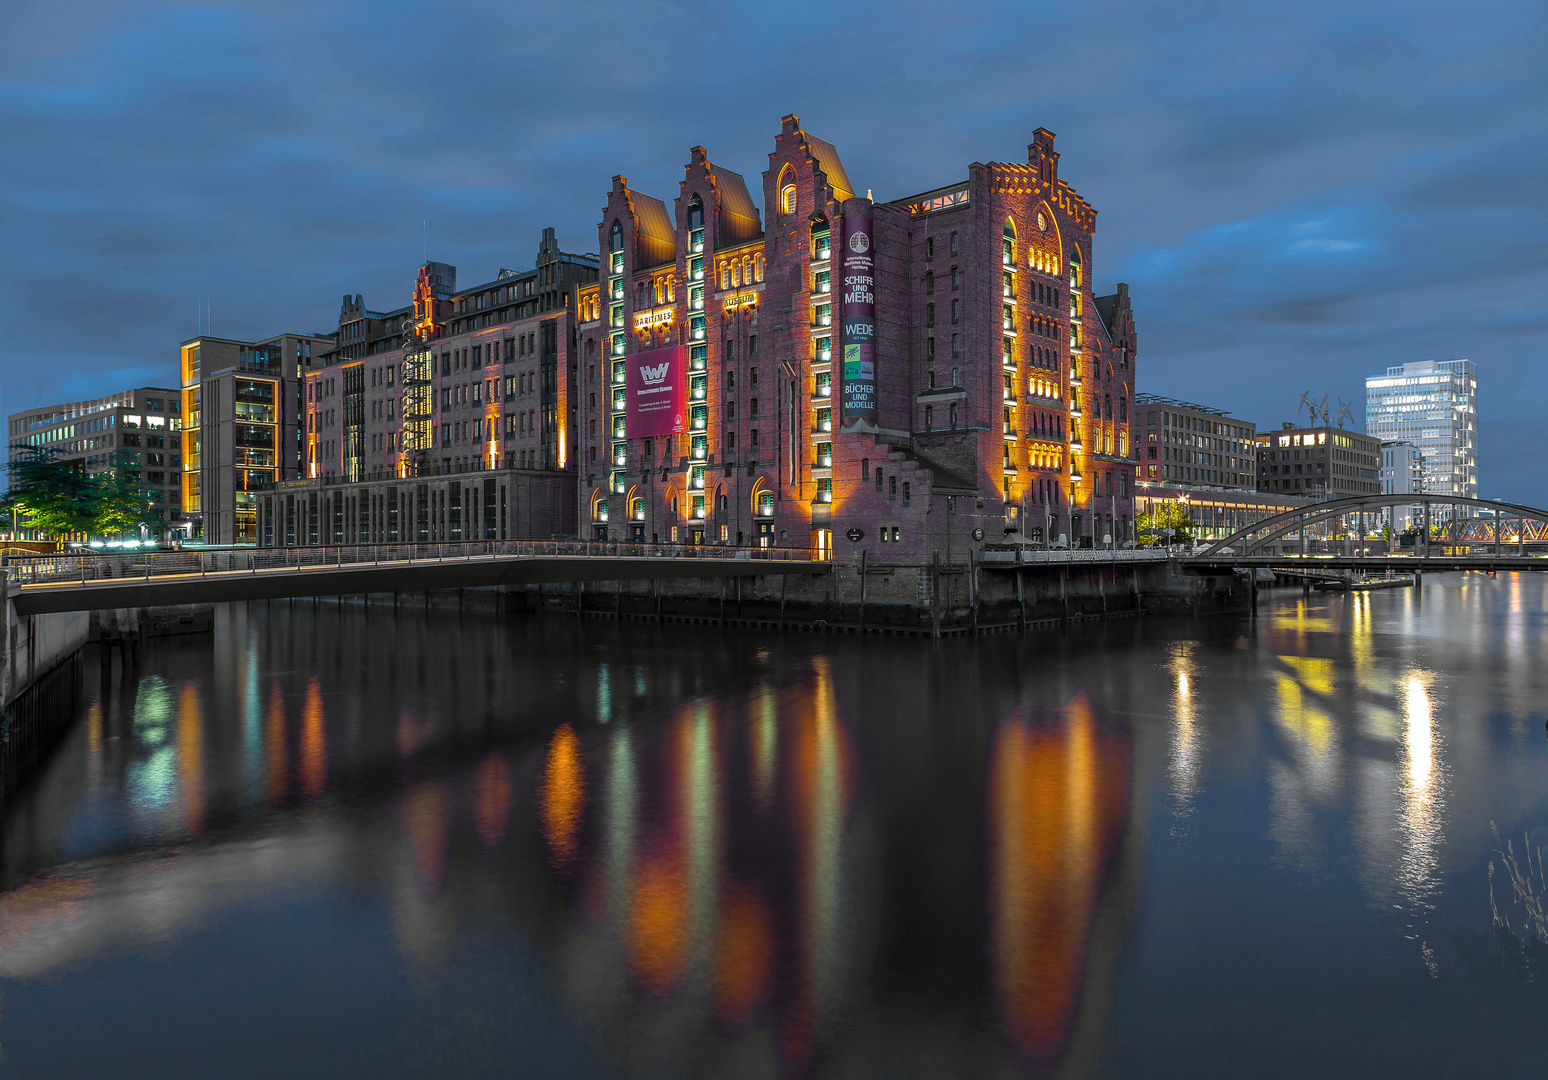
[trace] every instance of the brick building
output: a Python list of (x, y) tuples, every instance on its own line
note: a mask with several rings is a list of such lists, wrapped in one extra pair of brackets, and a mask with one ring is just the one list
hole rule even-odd
[[(971, 164), (962, 182), (890, 203), (860, 197), (834, 147), (786, 116), (762, 176), (763, 219), (742, 175), (711, 162), (703, 147), (694, 147), (672, 206), (615, 177), (598, 226), (602, 280), (579, 293), (578, 408), (581, 507), (585, 534), (613, 539), (806, 546), (846, 555), (865, 548), (873, 559), (965, 550), (1021, 525), (1032, 539), (1071, 537), (1076, 544), (1119, 542), (1134, 535), (1130, 430), (1136, 339), (1126, 286), (1100, 298), (1091, 290), (1093, 211), (1059, 176), (1052, 132), (1037, 130), (1026, 163)], [(653, 376), (681, 349), (684, 402), (676, 429), (666, 434), (631, 431), (632, 357)]]
[(1321, 427), (1303, 428), (1286, 421), (1280, 430), (1256, 435), (1258, 466), (1257, 490), (1320, 499), (1333, 499), (1380, 492), (1381, 445), (1379, 440), (1339, 428)]
[(532, 268), (500, 271), (493, 280), (459, 289), (456, 267), (432, 261), (419, 268), (412, 304), (382, 312), (367, 310), (360, 295), (343, 297), (336, 347), (306, 376), (302, 389), (302, 482), (283, 485), (264, 501), (263, 545), (536, 538), (573, 533), (575, 526), (574, 403), (579, 292), (597, 280), (596, 257), (561, 252), (552, 229), (544, 230)]

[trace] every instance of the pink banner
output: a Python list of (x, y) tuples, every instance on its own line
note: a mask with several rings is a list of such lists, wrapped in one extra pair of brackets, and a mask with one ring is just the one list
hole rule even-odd
[(687, 360), (685, 347), (675, 346), (630, 355), (626, 359), (626, 413), (627, 437), (632, 439), (684, 433), (687, 429)]

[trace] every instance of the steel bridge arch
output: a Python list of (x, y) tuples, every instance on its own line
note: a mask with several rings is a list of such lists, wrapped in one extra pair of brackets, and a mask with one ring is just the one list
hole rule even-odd
[[(1275, 541), (1296, 527), (1377, 508), (1424, 504), (1435, 505), (1469, 506), (1488, 509), (1524, 519), (1535, 519), (1548, 525), (1548, 511), (1522, 505), (1457, 496), (1426, 498), (1413, 494), (1393, 494), (1350, 497), (1292, 510), (1264, 519), (1214, 543), (1199, 555), (1206, 556), (1219, 553), (1222, 548), (1240, 543), (1241, 554), (1250, 554), (1252, 549)], [(1262, 531), (1267, 534), (1254, 540), (1249, 538)]]

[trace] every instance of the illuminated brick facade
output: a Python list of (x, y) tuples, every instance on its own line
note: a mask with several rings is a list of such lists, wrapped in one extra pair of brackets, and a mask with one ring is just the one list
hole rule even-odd
[[(597, 279), (595, 257), (563, 253), (547, 228), (531, 269), (501, 272), (495, 280), (458, 290), (455, 266), (428, 262), (418, 272), (414, 303), (386, 312), (369, 312), (359, 296), (344, 296), (336, 347), (303, 381), (302, 485), (286, 485), (287, 502), (272, 501), (263, 543), (356, 542), (546, 539), (575, 530), (573, 405), (578, 293)], [(321, 488), (321, 502), (301, 489)]]
[[(763, 221), (741, 176), (714, 164), (695, 146), (672, 207), (615, 177), (598, 226), (602, 280), (580, 294), (579, 356), (580, 491), (584, 534), (612, 539), (806, 546), (881, 559), (964, 552), (1021, 524), (1031, 539), (1067, 537), (1078, 545), (1132, 537), (1133, 506), (1130, 414), (1137, 342), (1126, 287), (1100, 298), (1091, 291), (1093, 210), (1060, 179), (1052, 133), (1038, 129), (1025, 164), (972, 164), (964, 182), (872, 208), (876, 385), (874, 422), (845, 422), (840, 413), (840, 251), (846, 202), (858, 195), (833, 145), (808, 134), (792, 115), (785, 118), (763, 177)], [(633, 354), (678, 345), (689, 353), (687, 431), (642, 439), (627, 431), (625, 365)]]

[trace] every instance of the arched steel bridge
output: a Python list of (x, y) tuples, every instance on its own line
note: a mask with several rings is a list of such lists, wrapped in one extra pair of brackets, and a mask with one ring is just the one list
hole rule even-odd
[(1510, 535), (1518, 556), (1525, 557), (1525, 543), (1548, 538), (1548, 511), (1522, 505), (1456, 496), (1434, 497), (1411, 494), (1358, 496), (1318, 503), (1295, 509), (1258, 521), (1214, 543), (1199, 553), (1198, 557), (1207, 559), (1224, 554), (1224, 549), (1247, 556), (1295, 531), (1304, 539), (1308, 526), (1357, 514), (1364, 514), (1390, 507), (1425, 506), (1419, 553), (1428, 554), (1431, 543), (1443, 543), (1447, 546), (1492, 546), (1494, 555), (1502, 555), (1502, 530), (1496, 527), (1481, 531), (1477, 526), (1480, 518), (1463, 519), (1469, 526), (1461, 537), (1439, 541), (1428, 538), (1432, 506), (1451, 506), (1490, 510), (1496, 515), (1490, 524), (1496, 526), (1516, 524)]

